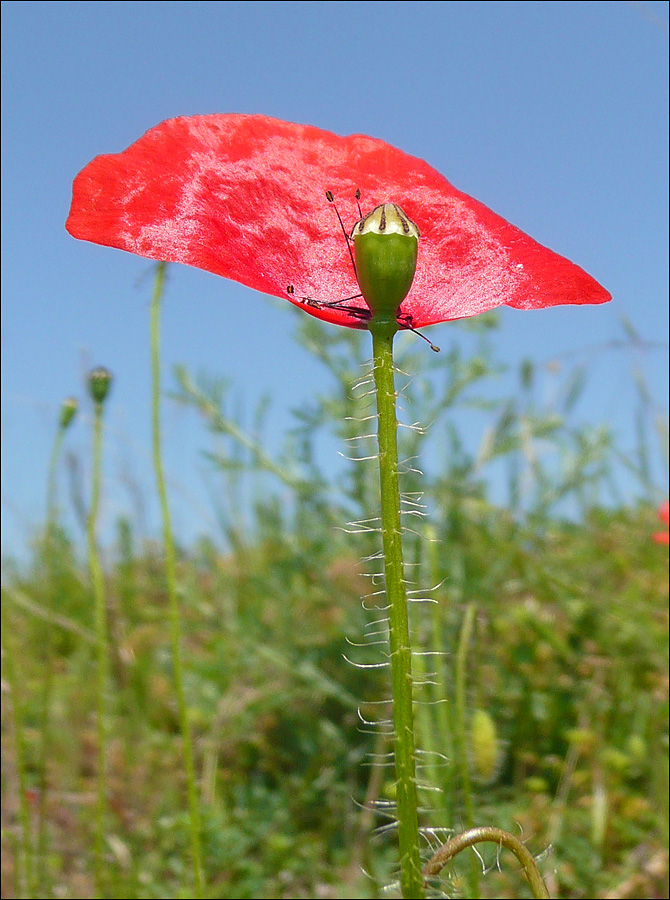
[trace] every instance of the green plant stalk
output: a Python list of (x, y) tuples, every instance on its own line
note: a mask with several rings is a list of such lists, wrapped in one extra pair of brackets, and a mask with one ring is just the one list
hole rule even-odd
[(53, 642), (50, 634), (51, 626), (48, 625), (44, 634), (46, 659), (40, 704), (40, 731), (38, 771), (39, 775), (39, 788), (36, 855), (37, 882), (41, 889), (45, 889), (47, 854), (47, 804), (49, 788), (48, 769), (48, 758), (51, 741), (50, 713), (52, 702), (54, 677)]
[(47, 486), (47, 527), (49, 528), (54, 526), (57, 520), (56, 495), (56, 475), (66, 428), (59, 426), (54, 441), (48, 467)]
[(94, 598), (97, 676), (96, 680), (97, 736), (98, 740), (96, 822), (94, 846), (95, 850), (95, 876), (98, 895), (103, 896), (105, 822), (107, 815), (107, 746), (107, 725), (106, 721), (110, 666), (104, 578), (97, 545), (96, 534), (100, 497), (103, 428), (102, 423), (103, 403), (94, 403), (94, 414), (91, 497), (87, 523), (88, 555)]
[(7, 620), (5, 608), (5, 595), (2, 591), (0, 634), (5, 674), (10, 693), (13, 715), (16, 767), (19, 797), (19, 819), (21, 832), (20, 845), (20, 856), (23, 866), (17, 865), (18, 874), (16, 887), (18, 896), (25, 892), (25, 896), (31, 897), (35, 896), (33, 861), (29, 807), (28, 802), (26, 767), (26, 748), (23, 729), (23, 708), (19, 696), (17, 675), (12, 642), (10, 636), (11, 629)]
[[(469, 604), (465, 612), (456, 655), (455, 690), (457, 761), (460, 773), (466, 829), (474, 829), (474, 810), (469, 765), (466, 712), (466, 675), (468, 652), (473, 633), (476, 614), (476, 604)], [(473, 900), (479, 899), (479, 867), (477, 857), (473, 854), (470, 862), (469, 895)]]
[(162, 459), (160, 407), (160, 320), (161, 302), (164, 289), (166, 264), (160, 262), (156, 269), (150, 316), (152, 388), (152, 439), (153, 461), (162, 517), (167, 589), (169, 601), (169, 613), (174, 683), (180, 725), (189, 817), (194, 891), (194, 898), (202, 898), (204, 890), (202, 865), (200, 812), (195, 772), (193, 744), (184, 687), (182, 656), (181, 621), (177, 589), (176, 558)]
[[(442, 677), (437, 679), (438, 684), (431, 686), (431, 707), (434, 713), (435, 731), (432, 749), (438, 750), (447, 756), (447, 764), (442, 767), (439, 782), (442, 789), (442, 796), (446, 822), (453, 828), (454, 816), (454, 736), (453, 717), (451, 697), (452, 681), (443, 664), (440, 653), (444, 645), (443, 624), (446, 620), (448, 609), (448, 600), (432, 605), (431, 636), (431, 649), (441, 663)], [(438, 549), (437, 536), (433, 530), (429, 535), (429, 561), (430, 583), (437, 584), (439, 580)], [(445, 687), (441, 690), (439, 686), (440, 680)]]
[(381, 518), (386, 596), (389, 607), (389, 634), (395, 749), (396, 787), (400, 865), (400, 881), (402, 897), (420, 900), (424, 897), (421, 869), (415, 758), (415, 736), (412, 697), (411, 653), (407, 602), (402, 554), (398, 466), (396, 400), (393, 369), (393, 339), (398, 327), (395, 319), (375, 315), (369, 326), (373, 342), (374, 378), (377, 396)]
[(533, 897), (539, 900), (549, 900), (550, 896), (531, 853), (519, 839), (504, 830), (493, 827), (481, 827), (464, 832), (451, 839), (438, 850), (424, 868), (423, 874), (426, 879), (435, 877), (449, 860), (466, 848), (482, 842), (492, 842), (509, 850), (515, 854), (523, 869), (532, 891)]
[[(45, 869), (47, 858), (47, 819), (46, 812), (49, 786), (47, 770), (50, 741), (50, 713), (53, 691), (53, 652), (52, 625), (47, 625), (43, 634), (45, 658), (44, 678), (40, 703), (40, 730), (39, 753), (39, 797), (36, 852), (37, 882), (42, 890), (45, 886)], [(47, 510), (46, 533), (47, 575), (49, 580), (48, 591), (52, 591), (55, 567), (54, 562), (54, 531), (58, 519), (56, 499), (56, 476), (66, 428), (61, 425), (57, 430), (53, 445), (49, 463), (47, 481)]]

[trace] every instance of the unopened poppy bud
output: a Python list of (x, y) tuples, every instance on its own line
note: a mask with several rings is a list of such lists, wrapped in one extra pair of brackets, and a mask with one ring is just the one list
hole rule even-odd
[(77, 399), (73, 397), (68, 397), (63, 403), (61, 407), (59, 419), (59, 428), (64, 430), (69, 426), (78, 410), (78, 403)]
[(471, 740), (472, 760), (476, 774), (485, 783), (492, 781), (495, 776), (497, 769), (499, 751), (496, 727), (493, 719), (485, 710), (476, 709), (472, 715), (471, 732)]
[(387, 316), (395, 320), (398, 309), (408, 293), (414, 277), (417, 261), (419, 229), (396, 203), (383, 203), (356, 223), (351, 233), (358, 281), (362, 295), (374, 316)]
[(90, 396), (96, 404), (102, 404), (106, 399), (113, 377), (109, 370), (103, 367), (97, 367), (90, 372), (88, 376), (88, 385)]

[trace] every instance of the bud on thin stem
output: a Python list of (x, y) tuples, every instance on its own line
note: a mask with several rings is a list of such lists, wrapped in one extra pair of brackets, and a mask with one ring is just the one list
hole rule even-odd
[(110, 371), (104, 367), (97, 367), (90, 372), (87, 379), (88, 387), (90, 396), (96, 404), (103, 404), (109, 391), (113, 377)]
[(71, 423), (78, 410), (79, 405), (77, 399), (73, 397), (69, 397), (62, 403), (59, 418), (59, 428), (62, 430), (66, 430)]

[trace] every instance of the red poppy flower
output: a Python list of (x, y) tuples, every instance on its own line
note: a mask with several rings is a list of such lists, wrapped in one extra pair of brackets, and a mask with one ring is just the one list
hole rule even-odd
[[(658, 519), (667, 526), (670, 524), (670, 513), (669, 502), (665, 501), (660, 507), (658, 511)], [(653, 535), (654, 540), (658, 543), (663, 543), (668, 544), (670, 541), (670, 535), (668, 531), (663, 532), (658, 532)]]
[[(387, 201), (398, 204), (421, 231), (418, 263), (413, 284), (399, 312), (414, 328), (477, 314), (504, 304), (524, 310), (564, 304), (603, 303), (612, 297), (582, 269), (544, 247), (450, 183), (426, 163), (376, 139), (361, 135), (343, 137), (312, 127), (254, 115), (223, 114), (172, 119), (159, 124), (121, 154), (98, 156), (75, 178), (72, 205), (66, 227), (73, 236), (154, 259), (188, 264), (235, 280), (263, 292), (286, 299), (288, 284), (296, 285), (289, 299), (320, 319), (351, 327), (365, 327), (365, 320), (345, 310), (304, 304), (303, 295), (328, 304), (359, 295), (347, 244), (325, 191), (332, 192), (348, 231), (360, 216), (355, 195), (359, 189), (364, 213)], [(361, 309), (362, 299), (347, 299), (347, 305)]]

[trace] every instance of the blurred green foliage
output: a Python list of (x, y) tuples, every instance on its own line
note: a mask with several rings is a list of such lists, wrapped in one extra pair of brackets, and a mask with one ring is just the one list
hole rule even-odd
[[(603, 424), (579, 425), (573, 416), (587, 375), (581, 368), (557, 372), (525, 360), (511, 396), (501, 398), (494, 388), (504, 369), (493, 356), (495, 316), (487, 315), (453, 330), (453, 346), (435, 358), (412, 338), (399, 340), (398, 368), (421, 376), (403, 381), (401, 453), (409, 462), (404, 476), (407, 574), (416, 595), (438, 601), (411, 605), (422, 779), (423, 826), (454, 830), (463, 825), (464, 791), (453, 762), (454, 663), (466, 605), (476, 604), (476, 624), (466, 660), (471, 771), (476, 822), (521, 832), (540, 862), (554, 897), (667, 897), (667, 548), (652, 542), (657, 527), (650, 459), (654, 452), (644, 406), (636, 412), (639, 453), (623, 462), (639, 475), (641, 499), (632, 506), (616, 502), (613, 485), (622, 456)], [(332, 390), (298, 411), (282, 452), (271, 455), (264, 439), (265, 403), (252, 415), (235, 412), (228, 384), (178, 371), (173, 399), (198, 411), (210, 428), (213, 496), (221, 531), (180, 550), (179, 574), (186, 642), (187, 692), (196, 742), (209, 896), (245, 898), (376, 897), (393, 878), (393, 833), (383, 829), (394, 786), (383, 732), (367, 723), (388, 717), (386, 669), (356, 666), (384, 661), (377, 580), (377, 492), (371, 399), (366, 393), (366, 334), (327, 327), (303, 315), (299, 338), (332, 374)], [(21, 896), (14, 728), (22, 731), (33, 812), (39, 815), (41, 686), (49, 666), (53, 676), (47, 806), (48, 846), (39, 897), (91, 897), (96, 748), (92, 596), (80, 543), (53, 523), (35, 540), (27, 564), (5, 561), (3, 594), (10, 646), (19, 675), (21, 722), (8, 701), (3, 710), (3, 896)], [(108, 836), (110, 897), (182, 897), (188, 883), (188, 831), (166, 618), (166, 596), (160, 546), (137, 537), (138, 524), (124, 517), (105, 556), (114, 686), (110, 704), (109, 788), (114, 827)], [(485, 897), (529, 896), (515, 866), (494, 850), (483, 852)], [(334, 470), (321, 464), (320, 441), (336, 434), (347, 458)], [(463, 896), (466, 861), (445, 872), (439, 896)], [(478, 452), (468, 451), (461, 433), (475, 415), (483, 425)], [(504, 481), (506, 503), (492, 502), (491, 478)]]

